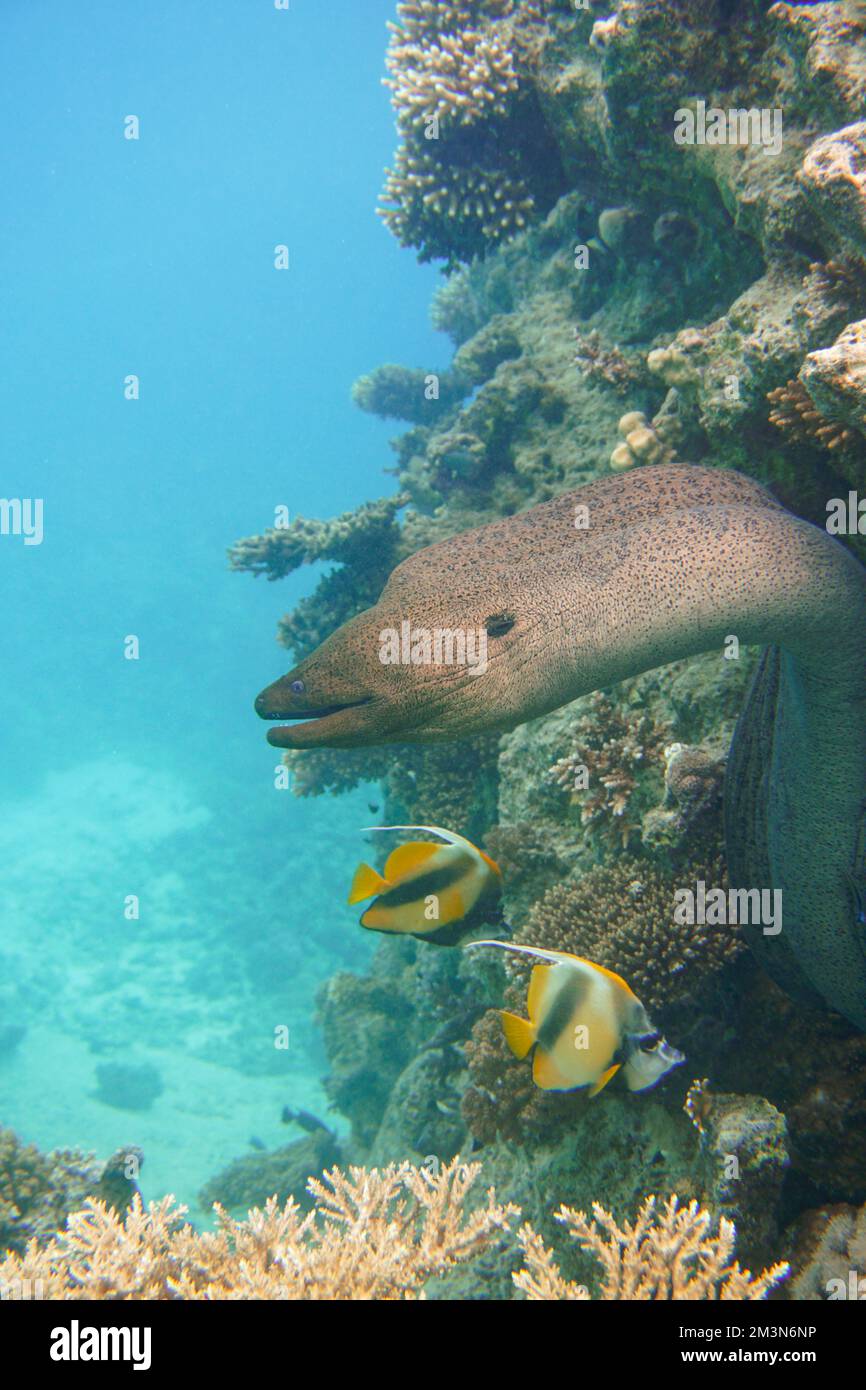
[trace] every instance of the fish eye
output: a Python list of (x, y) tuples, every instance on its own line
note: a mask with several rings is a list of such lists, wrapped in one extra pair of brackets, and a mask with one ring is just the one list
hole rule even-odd
[(306, 688), (303, 680), (297, 679), (292, 681), (290, 687), (291, 692), (295, 694), (300, 694), (304, 693)]
[(506, 612), (501, 612), (489, 616), (485, 621), (484, 625), (487, 635), (491, 637), (499, 637), (505, 635), (514, 626), (516, 619), (513, 614)]

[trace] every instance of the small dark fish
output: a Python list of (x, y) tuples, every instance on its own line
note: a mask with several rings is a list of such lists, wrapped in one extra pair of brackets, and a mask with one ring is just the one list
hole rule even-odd
[(371, 814), (377, 814), (380, 808), (378, 804), (372, 802), (368, 802), (368, 809)]
[(330, 1134), (332, 1132), (328, 1126), (312, 1113), (302, 1109), (295, 1109), (286, 1105), (282, 1110), (281, 1119), (284, 1124), (296, 1123), (307, 1132), (312, 1133), (320, 1130)]
[(248, 1142), (251, 1147), (259, 1151), (266, 1151), (267, 1146), (258, 1136), (254, 1135), (249, 1138)]

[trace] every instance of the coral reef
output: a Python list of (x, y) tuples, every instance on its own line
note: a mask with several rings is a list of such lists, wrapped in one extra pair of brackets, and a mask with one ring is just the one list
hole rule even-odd
[(411, 1053), (406, 1029), (412, 1012), (410, 1005), (400, 992), (383, 981), (364, 979), (342, 971), (321, 988), (317, 1001), (318, 1021), (322, 1029), (331, 1070), (324, 1084), (332, 1104), (351, 1120), (353, 1136), (363, 1145), (371, 1143), (379, 1126), (392, 1087)]
[[(721, 1218), (717, 1235), (712, 1234), (713, 1216), (693, 1201), (682, 1207), (674, 1194), (658, 1209), (658, 1199), (652, 1196), (644, 1202), (634, 1221), (618, 1225), (611, 1213), (598, 1203), (593, 1205), (593, 1219), (564, 1205), (556, 1216), (583, 1249), (594, 1254), (604, 1270), (600, 1297), (606, 1300), (760, 1300), (788, 1274), (788, 1266), (780, 1262), (754, 1276), (731, 1259), (736, 1244), (736, 1229), (731, 1221)], [(587, 1296), (580, 1286), (564, 1279), (551, 1254), (531, 1228), (523, 1227), (518, 1235), (526, 1258), (526, 1268), (514, 1276), (516, 1286), (532, 1301), (577, 1300)]]
[(675, 453), (664, 441), (653, 424), (648, 423), (645, 415), (638, 411), (630, 411), (619, 420), (618, 429), (623, 441), (615, 447), (610, 458), (610, 468), (617, 471), (640, 464), (653, 464), (669, 462)]
[(768, 399), (773, 407), (769, 417), (770, 422), (782, 430), (792, 439), (816, 443), (830, 449), (849, 447), (855, 441), (853, 431), (821, 415), (806, 388), (799, 379), (794, 379), (768, 393)]
[[(641, 358), (626, 354), (615, 344), (606, 347), (602, 342), (599, 330), (593, 329), (584, 333), (575, 328), (575, 363), (581, 372), (588, 380), (603, 383), (612, 387), (622, 395), (640, 384), (646, 384), (648, 373)], [(646, 418), (639, 411), (641, 420)]]
[(104, 1163), (78, 1150), (60, 1150), (44, 1155), (33, 1144), (24, 1144), (12, 1130), (0, 1128), (0, 1251), (22, 1252), (32, 1242), (42, 1242), (58, 1230), (68, 1215), (90, 1198), (101, 1199), (118, 1211), (125, 1210), (137, 1192), (137, 1177), (142, 1161), (140, 1151), (131, 1148), (119, 1151)]
[[(691, 881), (679, 871), (661, 870), (650, 861), (619, 856), (612, 864), (592, 868), (577, 883), (555, 884), (532, 908), (519, 938), (521, 943), (567, 952), (598, 963), (626, 979), (655, 1022), (665, 1026), (670, 1017), (682, 1028), (686, 1010), (700, 1013), (708, 1007), (708, 993), (718, 975), (738, 957), (744, 945), (735, 928), (679, 923), (674, 918), (675, 892)], [(475, 1025), (466, 1048), (470, 1082), (463, 1099), (463, 1115), (469, 1129), (481, 1142), (491, 1142), (499, 1133), (506, 1138), (556, 1132), (557, 1126), (574, 1120), (586, 1104), (584, 1096), (542, 1094), (533, 1085), (529, 1069), (516, 1063), (504, 1040), (497, 1011), (490, 1011)], [(530, 967), (517, 958), (506, 966), (512, 981), (505, 990), (504, 1006), (520, 1013), (524, 1006)], [(694, 866), (694, 879), (722, 886), (721, 865), (717, 862), (702, 869)]]
[(602, 835), (624, 850), (640, 832), (640, 817), (634, 813), (632, 803), (640, 772), (661, 760), (665, 744), (671, 735), (669, 726), (660, 726), (649, 712), (640, 708), (626, 710), (614, 704), (604, 692), (590, 696), (588, 711), (580, 716), (574, 727), (574, 748), (550, 768), (551, 780), (566, 790), (581, 807), (581, 822), (594, 836)]
[(325, 523), (299, 517), (256, 536), (238, 541), (228, 552), (230, 569), (266, 575), (269, 581), (280, 579), (304, 564), (329, 559), (341, 567), (325, 576), (310, 599), (302, 600), (293, 614), (284, 619), (280, 629), (280, 640), (301, 656), (316, 647), (333, 628), (373, 602), (396, 559), (399, 534), (395, 521), (396, 514), (406, 503), (403, 495), (365, 504)]
[[(402, 147), (389, 181), (388, 226), (423, 259), (442, 259), (447, 272), (431, 314), (456, 351), (429, 401), (425, 373), (388, 365), (356, 388), (357, 403), (410, 425), (392, 444), (396, 496), (328, 523), (305, 522), (241, 545), (232, 564), (274, 576), (324, 555), (341, 565), (280, 627), (280, 640), (301, 655), (378, 594), (390, 568), (422, 546), (532, 505), (610, 471), (668, 457), (741, 470), (769, 485), (784, 504), (823, 527), (828, 499), (866, 490), (866, 269), (865, 11), (853, 0), (817, 5), (628, 0), (611, 13), (508, 0), (411, 1), (399, 7), (387, 65)], [(450, 824), (486, 846), (505, 872), (505, 912), (519, 939), (582, 953), (623, 974), (707, 1084), (691, 1096), (702, 1134), (681, 1111), (685, 1076), (645, 1098), (541, 1094), (505, 1048), (496, 1008), (523, 1005), (526, 971), (496, 958), (426, 961), (413, 943), (382, 943), (367, 977), (339, 975), (320, 996), (332, 1103), (351, 1119), (354, 1151), (366, 1158), (450, 1156), (472, 1135), (499, 1190), (520, 1201), (545, 1253), (554, 1235), (536, 1193), (553, 1189), (576, 1210), (600, 1194), (620, 1224), (653, 1192), (676, 1192), (735, 1225), (752, 1268), (777, 1258), (780, 1219), (866, 1198), (864, 1040), (839, 1019), (791, 1003), (760, 972), (734, 932), (676, 926), (670, 908), (675, 889), (725, 883), (720, 808), (727, 747), (755, 656), (746, 649), (731, 659), (707, 655), (633, 680), (494, 739), (471, 744), (291, 755), (296, 791), (305, 796), (380, 780), (385, 822)], [(700, 98), (723, 109), (782, 109), (785, 133), (777, 152), (754, 143), (673, 142), (674, 113)], [(556, 1256), (565, 1287), (585, 1255), (577, 1242)], [(839, 538), (866, 556), (862, 536)], [(488, 1287), (507, 1296), (495, 1269)]]
[(702, 1107), (701, 1138), (698, 1163), (704, 1197), (712, 1211), (731, 1220), (737, 1228), (739, 1248), (747, 1259), (761, 1259), (761, 1252), (778, 1247), (779, 1227), (778, 1220), (784, 1179), (790, 1163), (786, 1118), (771, 1104), (761, 1097), (715, 1093), (704, 1084), (697, 1099), (694, 1086), (688, 1094), (685, 1109), (694, 1116), (696, 1104)]
[(859, 1301), (866, 1297), (866, 1205), (857, 1210), (849, 1207), (830, 1209), (810, 1213), (807, 1232), (801, 1238), (800, 1246), (795, 1257), (795, 1273), (787, 1291), (792, 1299), (813, 1301), (853, 1299)]
[(205, 1210), (217, 1205), (231, 1211), (262, 1206), (272, 1197), (282, 1206), (291, 1198), (301, 1209), (307, 1210), (313, 1205), (307, 1185), (311, 1176), (318, 1177), (328, 1168), (340, 1161), (339, 1143), (328, 1129), (319, 1129), (305, 1137), (271, 1152), (260, 1152), (242, 1156), (208, 1181), (199, 1194), (199, 1202)]
[[(619, 856), (612, 864), (591, 869), (577, 884), (555, 885), (532, 909), (520, 939), (528, 944), (566, 951), (594, 961), (624, 976), (653, 1017), (684, 996), (694, 995), (704, 981), (736, 958), (743, 946), (734, 928), (677, 921), (675, 894), (690, 883), (681, 870), (662, 870), (646, 860)], [(695, 879), (718, 888), (725, 885), (719, 861), (705, 866), (692, 866)]]
[(406, 0), (397, 6), (398, 23), (393, 25), (386, 66), (401, 142), (382, 197), (382, 217), (401, 243), (418, 247), (421, 260), (439, 257), (462, 261), (524, 228), (539, 206), (543, 212), (563, 189), (547, 159), (537, 160), (545, 133), (533, 80), (546, 34), (539, 5), (502, 0), (465, 0), (461, 3), (434, 4), (427, 0)]
[(334, 1301), (419, 1298), (427, 1281), (477, 1256), (504, 1236), (518, 1210), (497, 1203), (491, 1189), (485, 1203), (467, 1211), (467, 1198), (480, 1173), (479, 1165), (454, 1162), (436, 1173), (403, 1165), (374, 1170), (334, 1168), (320, 1181), (309, 1182), (314, 1208), (305, 1216), (291, 1199), (281, 1208), (274, 1199), (237, 1222), (217, 1207), (218, 1228), (215, 1234), (199, 1234), (184, 1220), (185, 1210), (168, 1197), (145, 1208), (137, 1196), (125, 1218), (93, 1199), (69, 1218), (67, 1230), (42, 1249), (32, 1244), (23, 1256), (11, 1256), (0, 1263), (0, 1286), (13, 1300), (32, 1288), (46, 1299), (201, 1300), (226, 1299)]
[(642, 821), (642, 835), (645, 844), (652, 847), (675, 844), (685, 836), (694, 836), (707, 829), (721, 814), (725, 764), (725, 754), (703, 745), (689, 745), (676, 742), (665, 748), (664, 798), (661, 804), (647, 812)]
[(433, 374), (392, 364), (385, 364), (354, 382), (352, 390), (352, 398), (359, 408), (382, 418), (392, 418), (418, 424), (428, 423), (441, 418), (444, 412), (460, 403), (470, 391), (470, 383), (459, 370)]

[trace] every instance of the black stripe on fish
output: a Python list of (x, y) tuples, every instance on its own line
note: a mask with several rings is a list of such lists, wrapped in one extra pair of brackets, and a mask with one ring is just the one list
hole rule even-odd
[(455, 885), (473, 864), (471, 857), (466, 853), (437, 868), (425, 871), (402, 882), (384, 892), (375, 900), (384, 908), (389, 909), (402, 906), (425, 899), (429, 896), (438, 896)]
[(537, 1043), (545, 1051), (552, 1051), (564, 1031), (570, 1028), (576, 1011), (584, 1000), (590, 987), (590, 981), (581, 973), (570, 970), (563, 978), (547, 1014), (537, 1032)]

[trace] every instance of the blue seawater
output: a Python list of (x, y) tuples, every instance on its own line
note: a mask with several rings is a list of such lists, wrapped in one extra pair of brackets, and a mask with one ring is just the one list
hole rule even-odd
[[(270, 1147), (294, 1137), (279, 1121), (285, 1103), (324, 1114), (323, 1056), (312, 1016), (317, 985), (340, 968), (363, 967), (373, 948), (344, 899), (370, 817), (368, 789), (337, 800), (301, 800), (273, 788), (277, 757), (252, 711), (253, 695), (290, 665), (275, 639), (276, 623), (320, 577), (309, 568), (276, 586), (228, 572), (225, 547), (272, 524), (277, 505), (294, 515), (329, 516), (391, 491), (388, 427), (351, 404), (351, 382), (383, 361), (437, 363), (445, 347), (426, 324), (437, 273), (400, 249), (373, 212), (383, 169), (394, 153), (393, 113), (380, 79), (392, 0), (335, 7), (293, 0), (288, 11), (230, 0), (156, 0), (142, 7), (92, 0), (85, 9), (47, 0), (37, 6), (8, 4), (0, 15), (3, 217), (0, 495), (44, 502), (42, 544), (0, 538), (3, 645), (0, 817), (0, 1025), (26, 1031), (0, 1059), (0, 1121), (43, 1148), (79, 1145), (104, 1157), (123, 1143), (142, 1146), (144, 1197), (172, 1191), (194, 1208), (200, 1185), (257, 1139)], [(159, 1093), (118, 1109), (103, 1079), (119, 1066), (151, 1069)], [(276, 245), (289, 246), (289, 271), (274, 270)], [(274, 1048), (274, 1028), (289, 1028), (289, 1049)], [(138, 638), (139, 659), (127, 660), (128, 638)], [(139, 378), (139, 399), (127, 399), (130, 376)]]

